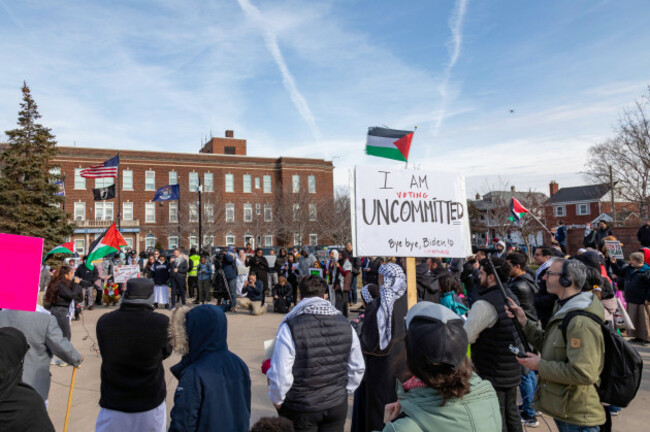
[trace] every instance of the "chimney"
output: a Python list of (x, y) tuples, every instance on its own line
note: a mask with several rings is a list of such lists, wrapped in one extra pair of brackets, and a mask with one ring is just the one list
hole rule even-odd
[(557, 193), (559, 189), (559, 185), (555, 181), (551, 181), (549, 185), (549, 186), (550, 197), (552, 197)]
[(511, 192), (515, 192), (515, 186), (514, 185), (510, 187)]
[(478, 193), (476, 193), (475, 198), (476, 200), (480, 200), (481, 199), (481, 195)]
[(234, 131), (232, 130), (226, 130), (225, 133), (225, 137), (228, 138), (234, 138)]

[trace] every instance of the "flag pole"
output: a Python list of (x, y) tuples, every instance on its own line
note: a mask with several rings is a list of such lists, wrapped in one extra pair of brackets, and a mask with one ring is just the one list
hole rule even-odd
[[(119, 169), (120, 163), (120, 153), (119, 149), (117, 154), (118, 158), (118, 162), (117, 177), (118, 182), (117, 183), (118, 190), (118, 211), (117, 213), (118, 217), (118, 231), (121, 231), (121, 184), (120, 167)], [(138, 247), (136, 244), (136, 248)]]
[(545, 229), (548, 234), (553, 235), (549, 229), (531, 212), (527, 213), (529, 214)]

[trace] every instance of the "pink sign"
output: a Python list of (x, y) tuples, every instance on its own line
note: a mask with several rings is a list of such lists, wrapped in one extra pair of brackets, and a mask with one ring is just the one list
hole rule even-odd
[(0, 308), (30, 311), (35, 311), (38, 297), (39, 284), (43, 246), (43, 238), (38, 238), (0, 233), (0, 259), (3, 269), (0, 273)]

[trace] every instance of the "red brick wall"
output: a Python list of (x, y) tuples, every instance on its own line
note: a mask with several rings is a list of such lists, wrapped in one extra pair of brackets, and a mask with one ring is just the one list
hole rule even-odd
[[(626, 257), (631, 253), (639, 250), (641, 246), (636, 236), (639, 228), (639, 226), (635, 227), (613, 227), (612, 230), (614, 236), (623, 243), (623, 251)], [(568, 229), (567, 252), (572, 255), (576, 253), (578, 249), (583, 247), (584, 229)]]

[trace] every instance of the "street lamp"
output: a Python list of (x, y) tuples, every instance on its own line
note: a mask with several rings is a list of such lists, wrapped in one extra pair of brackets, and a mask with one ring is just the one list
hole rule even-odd
[(199, 177), (199, 181), (197, 189), (198, 199), (198, 205), (199, 227), (199, 235), (198, 244), (199, 248), (198, 250), (199, 256), (201, 255), (202, 247), (202, 197), (201, 199), (202, 191), (202, 185)]

